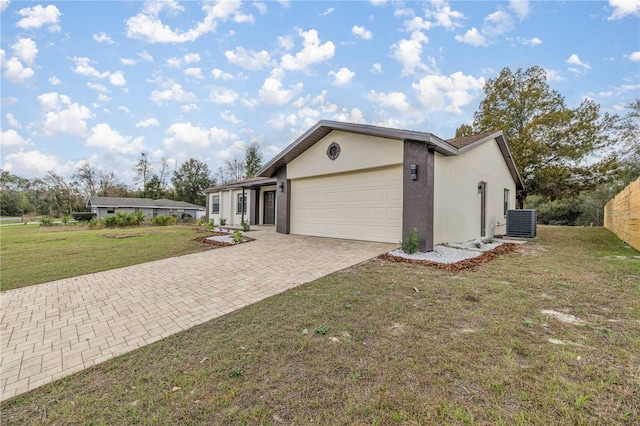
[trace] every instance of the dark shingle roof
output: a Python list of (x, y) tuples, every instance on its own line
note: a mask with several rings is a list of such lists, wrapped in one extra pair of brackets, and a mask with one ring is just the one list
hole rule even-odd
[(87, 202), (87, 206), (100, 207), (115, 207), (146, 208), (178, 208), (201, 209), (205, 207), (181, 201), (177, 201), (165, 199), (154, 200), (147, 198), (121, 197), (106, 197), (91, 195)]

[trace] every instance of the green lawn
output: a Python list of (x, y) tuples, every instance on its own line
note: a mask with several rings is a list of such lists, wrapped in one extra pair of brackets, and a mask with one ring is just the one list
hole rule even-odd
[(43, 227), (36, 225), (12, 225), (0, 227), (0, 255), (2, 259), (0, 267), (0, 276), (1, 290), (6, 290), (140, 263), (197, 252), (210, 248), (202, 245), (194, 240), (198, 235), (192, 226), (143, 227), (114, 229), (91, 229), (78, 225)]
[[(2, 403), (2, 424), (171, 424), (261, 425), (265, 424), (424, 425), (428, 424), (587, 425), (640, 424), (640, 263), (639, 252), (629, 248), (604, 228), (539, 227), (540, 243), (532, 243), (470, 271), (452, 273), (421, 266), (373, 260), (291, 290)], [(573, 325), (541, 313), (542, 309), (573, 315), (585, 324)]]

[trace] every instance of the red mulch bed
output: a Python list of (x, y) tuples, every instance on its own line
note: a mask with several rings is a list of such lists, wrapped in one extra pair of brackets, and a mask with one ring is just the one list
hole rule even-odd
[(486, 263), (502, 255), (515, 251), (518, 245), (511, 243), (505, 243), (489, 251), (484, 252), (479, 256), (470, 259), (466, 259), (455, 263), (446, 264), (425, 260), (407, 259), (402, 257), (394, 256), (387, 253), (380, 255), (379, 258), (387, 261), (403, 263), (415, 264), (432, 267), (451, 272), (455, 272), (465, 270), (472, 270), (481, 264)]

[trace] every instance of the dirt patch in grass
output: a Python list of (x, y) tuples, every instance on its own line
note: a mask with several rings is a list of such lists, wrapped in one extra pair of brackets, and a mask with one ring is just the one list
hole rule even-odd
[[(376, 259), (301, 286), (2, 403), (2, 424), (171, 424), (260, 425), (270, 424), (411, 425), (470, 424), (493, 425), (640, 425), (640, 303), (640, 263), (602, 258), (625, 253), (621, 242), (605, 229), (539, 227), (539, 244), (545, 247), (534, 257), (518, 249), (469, 270), (450, 271)], [(556, 320), (540, 312), (544, 310), (567, 313), (588, 322), (582, 326)]]
[(426, 260), (410, 259), (385, 253), (379, 256), (379, 258), (387, 261), (421, 265), (452, 272), (456, 272), (466, 270), (472, 270), (480, 265), (491, 261), (502, 255), (512, 252), (518, 248), (518, 244), (505, 243), (489, 251), (482, 252), (482, 255), (476, 257), (449, 264), (430, 261)]

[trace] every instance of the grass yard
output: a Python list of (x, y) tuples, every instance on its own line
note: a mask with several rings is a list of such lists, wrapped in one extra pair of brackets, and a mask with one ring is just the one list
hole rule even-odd
[(35, 225), (14, 225), (0, 227), (0, 255), (2, 259), (0, 267), (0, 287), (2, 291), (65, 278), (176, 256), (197, 252), (211, 248), (193, 240), (198, 236), (191, 226), (143, 227), (115, 229), (88, 229), (84, 226), (64, 226), (42, 227)]
[[(2, 424), (80, 424), (101, 425), (146, 424), (296, 425), (303, 424), (385, 425), (468, 424), (545, 425), (636, 425), (640, 423), (640, 268), (639, 254), (603, 228), (539, 227), (539, 240), (471, 271), (452, 273), (419, 266), (374, 260), (299, 287), (2, 403)], [(573, 324), (542, 313), (542, 309), (572, 315), (582, 324)]]

